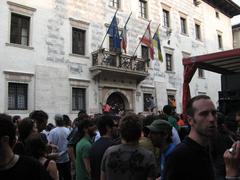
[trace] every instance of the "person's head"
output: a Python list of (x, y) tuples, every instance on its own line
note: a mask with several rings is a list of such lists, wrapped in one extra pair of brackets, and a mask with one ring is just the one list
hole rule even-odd
[(39, 158), (44, 156), (47, 152), (47, 145), (42, 139), (40, 135), (41, 134), (36, 134), (32, 136), (26, 141), (25, 146), (26, 151), (27, 155), (33, 156), (34, 158), (39, 159)]
[(36, 125), (36, 123), (30, 118), (25, 118), (19, 123), (18, 128), (19, 136), (19, 140), (23, 141), (23, 142), (32, 135), (37, 133), (38, 131)]
[(100, 117), (99, 117), (97, 122), (97, 126), (100, 134), (101, 136), (108, 135), (112, 136), (114, 123), (113, 118), (113, 117), (108, 115), (104, 115)]
[(64, 114), (63, 116), (64, 126), (69, 127), (70, 127), (72, 123), (68, 115)]
[(78, 113), (78, 117), (80, 117), (84, 115), (87, 115), (86, 110), (80, 110)]
[(47, 128), (46, 126), (46, 131), (50, 132), (54, 127), (55, 126), (51, 123), (48, 123)]
[(36, 110), (32, 112), (31, 112), (29, 116), (32, 119), (36, 122), (37, 126), (39, 132), (42, 132), (46, 127), (48, 119), (48, 114), (45, 112), (41, 110)]
[(64, 126), (64, 124), (63, 115), (61, 114), (56, 114), (54, 118), (56, 126), (60, 127)]
[(150, 130), (146, 127), (149, 125), (155, 120), (159, 119), (159, 116), (153, 115), (149, 115), (145, 117), (142, 122), (143, 127), (143, 131), (142, 129), (144, 137), (148, 137), (148, 136), (150, 132)]
[(154, 146), (157, 147), (162, 148), (167, 145), (171, 143), (172, 143), (172, 126), (168, 121), (160, 119), (156, 120), (154, 120), (150, 125), (146, 126), (149, 129), (150, 133), (150, 138)]
[(94, 137), (96, 134), (96, 126), (92, 121), (88, 119), (83, 119), (85, 120), (82, 120), (79, 122), (78, 129), (80, 136), (81, 139), (84, 136), (89, 135), (90, 137)]
[(12, 119), (13, 123), (17, 125), (21, 120), (21, 116), (17, 115), (13, 116)]
[(140, 120), (137, 115), (133, 114), (128, 114), (130, 115), (127, 115), (120, 120), (120, 131), (121, 137), (124, 141), (129, 142), (137, 142), (141, 136), (142, 126), (142, 124)]
[(16, 141), (16, 129), (12, 121), (11, 116), (10, 116), (6, 114), (0, 114), (0, 152), (2, 148), (8, 146), (11, 148), (13, 147)]
[(193, 132), (196, 136), (197, 137), (209, 137), (213, 136), (216, 132), (217, 123), (216, 121), (217, 117), (216, 114), (217, 112), (215, 107), (209, 96), (204, 95), (200, 95), (192, 98), (189, 102), (187, 106), (187, 113), (189, 116), (189, 123), (191, 127), (191, 132), (189, 133)]
[(173, 107), (170, 105), (165, 105), (163, 108), (163, 112), (168, 115), (172, 115), (173, 111)]

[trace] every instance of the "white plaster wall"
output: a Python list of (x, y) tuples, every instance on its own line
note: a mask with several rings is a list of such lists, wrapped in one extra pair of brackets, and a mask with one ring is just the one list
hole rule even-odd
[[(36, 9), (32, 19), (31, 38), (32, 50), (7, 46), (4, 44), (9, 42), (9, 33), (10, 13), (8, 7), (7, 0), (0, 0), (0, 18), (5, 20), (0, 22), (0, 60), (1, 64), (0, 69), (0, 102), (3, 102), (4, 98), (5, 81), (3, 71), (9, 70), (14, 71), (29, 72), (34, 74), (36, 78), (36, 87), (41, 87), (41, 83), (47, 89), (46, 92), (35, 88), (36, 99), (34, 107), (38, 109), (42, 109), (51, 114), (61, 111), (65, 113), (70, 113), (69, 83), (67, 83), (69, 78), (89, 80), (90, 84), (88, 88), (87, 109), (89, 113), (93, 113), (99, 108), (98, 95), (98, 82), (93, 80), (89, 70), (92, 64), (91, 59), (91, 52), (97, 50), (101, 43), (106, 32), (106, 28), (105, 24), (109, 24), (116, 9), (109, 7), (108, 0), (79, 1), (75, 0), (38, 0), (34, 1), (20, 0), (11, 0), (14, 2), (28, 6)], [(177, 111), (181, 113), (182, 89), (183, 77), (182, 54), (183, 51), (188, 53), (192, 56), (219, 51), (217, 43), (217, 30), (222, 32), (224, 50), (232, 49), (232, 40), (230, 19), (220, 13), (220, 19), (215, 18), (215, 9), (202, 2), (199, 7), (195, 7), (190, 0), (149, 0), (148, 5), (149, 19), (152, 20), (151, 24), (152, 36), (155, 31), (159, 23), (163, 25), (162, 18), (162, 8), (161, 1), (171, 7), (170, 13), (172, 33), (170, 37), (166, 36), (165, 29), (161, 26), (160, 32), (162, 49), (163, 55), (166, 48), (173, 48), (174, 74), (165, 73), (166, 66), (165, 61), (161, 62), (152, 61), (149, 69), (150, 75), (150, 80), (143, 81), (136, 89), (140, 92), (140, 96), (136, 98), (135, 107), (136, 112), (143, 111), (142, 99), (143, 101), (141, 86), (145, 84), (158, 88), (156, 92), (158, 108), (162, 108), (167, 102), (167, 94), (166, 89), (176, 90)], [(132, 10), (132, 15), (128, 25), (128, 47), (127, 54), (132, 55), (138, 43), (148, 24), (148, 20), (139, 17), (138, 0), (121, 0), (121, 8), (116, 16), (119, 18), (119, 27), (122, 28), (129, 14)], [(71, 27), (69, 18), (73, 18), (79, 20), (89, 23), (86, 41), (87, 42), (86, 55), (79, 57), (71, 56)], [(196, 95), (199, 90), (208, 93), (216, 102), (217, 98), (217, 91), (220, 90), (220, 76), (213, 73), (206, 72), (206, 79), (200, 79), (195, 75), (191, 83), (191, 91), (192, 95)], [(180, 19), (179, 12), (187, 14), (187, 18), (188, 36), (180, 35)], [(194, 23), (196, 19), (201, 22), (202, 36), (202, 41), (195, 41)], [(4, 111), (4, 104), (0, 103), (0, 112)], [(108, 47), (108, 39), (106, 38), (103, 47)], [(137, 55), (140, 56), (142, 48), (138, 48)], [(39, 72), (39, 67), (46, 67)], [(47, 101), (51, 97), (51, 103)], [(56, 81), (52, 80), (56, 77)], [(56, 90), (56, 94), (52, 93)]]

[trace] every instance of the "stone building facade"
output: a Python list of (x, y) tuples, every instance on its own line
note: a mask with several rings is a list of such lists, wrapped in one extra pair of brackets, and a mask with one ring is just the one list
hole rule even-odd
[[(20, 114), (24, 116), (33, 110), (38, 109), (45, 110), (51, 117), (56, 113), (65, 113), (74, 118), (79, 109), (85, 109), (90, 114), (101, 112), (102, 106), (111, 100), (111, 103), (120, 103), (121, 107), (129, 111), (144, 112), (144, 100), (153, 95), (158, 111), (170, 100), (176, 99), (177, 112), (181, 112), (182, 107), (181, 103), (183, 78), (183, 71), (182, 58), (230, 49), (232, 48), (232, 32), (229, 13), (217, 6), (211, 5), (205, 1), (179, 0), (93, 0), (37, 0), (33, 1), (23, 0), (0, 0), (1, 31), (0, 36), (0, 112), (5, 112), (11, 114)], [(200, 70), (193, 78), (191, 85), (191, 95), (208, 94), (217, 104), (218, 94), (220, 87), (220, 75)], [(128, 45), (126, 53), (111, 52), (111, 38), (107, 35), (103, 43), (104, 37), (115, 12), (119, 8), (117, 13), (118, 27), (121, 32), (130, 13), (132, 14), (127, 26)], [(155, 58), (148, 63), (144, 59), (149, 50), (142, 44), (136, 48), (150, 20), (152, 36), (160, 23), (161, 50), (163, 57), (162, 62), (157, 59), (157, 52)], [(136, 49), (136, 57), (131, 58)]]

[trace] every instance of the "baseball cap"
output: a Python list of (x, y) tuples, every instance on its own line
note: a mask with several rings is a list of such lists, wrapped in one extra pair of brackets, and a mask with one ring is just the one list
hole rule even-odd
[(153, 121), (150, 125), (146, 126), (151, 132), (157, 132), (155, 133), (162, 132), (167, 132), (165, 131), (170, 132), (172, 131), (172, 126), (168, 121), (160, 119)]

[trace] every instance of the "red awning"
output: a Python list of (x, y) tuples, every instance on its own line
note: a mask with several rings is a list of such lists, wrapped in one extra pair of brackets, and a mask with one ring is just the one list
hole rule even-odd
[(236, 49), (214, 53), (191, 57), (187, 58), (185, 58), (182, 60), (184, 67), (184, 74), (183, 93), (183, 97), (182, 101), (183, 107), (183, 113), (187, 112), (186, 111), (187, 102), (189, 101), (190, 97), (190, 93), (189, 84), (197, 68), (199, 68), (203, 69), (222, 74), (233, 74), (240, 73), (240, 48)]

